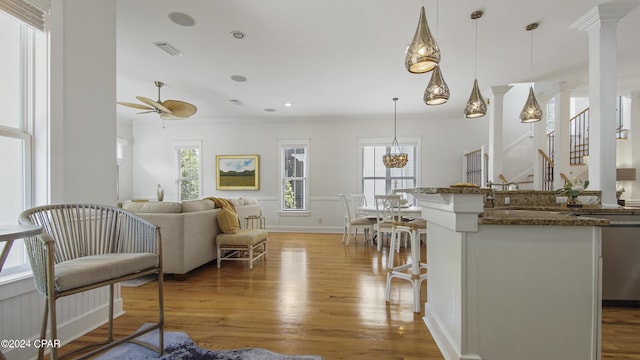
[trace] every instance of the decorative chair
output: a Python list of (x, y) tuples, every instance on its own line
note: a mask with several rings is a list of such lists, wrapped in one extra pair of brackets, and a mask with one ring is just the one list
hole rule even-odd
[(345, 217), (343, 237), (342, 243), (347, 246), (352, 235), (354, 237), (354, 241), (356, 240), (357, 236), (358, 229), (362, 229), (364, 236), (366, 242), (369, 235), (372, 231), (376, 220), (371, 218), (363, 217), (356, 217), (354, 212), (352, 212), (350, 207), (349, 200), (344, 194), (338, 194), (341, 199), (342, 199), (345, 213)]
[(367, 217), (367, 215), (362, 209), (367, 207), (367, 200), (365, 195), (363, 194), (357, 193), (359, 194), (350, 194), (351, 204), (353, 207), (353, 211), (355, 215), (356, 218), (361, 217)]
[[(426, 270), (428, 267), (426, 263), (420, 263), (421, 255), (421, 243), (420, 238), (421, 234), (426, 234), (427, 223), (425, 219), (417, 219), (407, 222), (393, 222), (388, 259), (385, 299), (388, 304), (390, 297), (391, 280), (394, 278), (400, 278), (411, 282), (413, 289), (413, 311), (418, 314), (421, 310), (420, 299), (422, 282), (427, 279), (427, 275)], [(394, 266), (394, 254), (399, 246), (399, 238), (404, 234), (408, 235), (410, 240), (411, 254), (411, 262), (402, 265)]]
[[(19, 217), (19, 222), (23, 224), (34, 224), (42, 227), (43, 231), (42, 235), (32, 236), (24, 239), (33, 272), (36, 289), (46, 297), (40, 337), (45, 340), (48, 323), (50, 340), (57, 339), (56, 299), (105, 286), (109, 286), (109, 327), (107, 340), (97, 344), (91, 344), (60, 357), (55, 347), (51, 348), (50, 359), (53, 360), (82, 352), (82, 358), (87, 358), (107, 349), (128, 341), (148, 348), (162, 355), (164, 351), (163, 336), (164, 315), (163, 298), (162, 255), (159, 227), (125, 210), (109, 206), (89, 204), (56, 204), (36, 207), (22, 212)], [(133, 279), (154, 274), (158, 280), (158, 321), (121, 339), (113, 339), (114, 285), (122, 281)], [(133, 339), (158, 328), (159, 338), (158, 347), (138, 341)], [(44, 346), (39, 351), (39, 359), (44, 358)]]
[(373, 230), (376, 232), (377, 240), (377, 250), (380, 252), (384, 234), (388, 234), (391, 235), (393, 231), (393, 224), (402, 221), (401, 212), (401, 195), (375, 195), (376, 213), (377, 220)]

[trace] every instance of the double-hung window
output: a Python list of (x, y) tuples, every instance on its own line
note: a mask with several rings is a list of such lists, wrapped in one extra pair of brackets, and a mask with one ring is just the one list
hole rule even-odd
[(368, 204), (374, 204), (374, 195), (379, 194), (387, 194), (392, 193), (394, 189), (411, 188), (416, 187), (418, 170), (417, 168), (418, 140), (408, 141), (400, 144), (403, 152), (407, 153), (409, 158), (407, 165), (403, 168), (386, 168), (382, 160), (384, 154), (388, 153), (390, 149), (390, 143), (384, 143), (379, 140), (365, 141), (360, 141), (360, 152), (362, 168), (362, 177), (361, 181), (362, 191), (366, 196)]
[(281, 211), (307, 211), (308, 202), (308, 174), (309, 140), (292, 140), (280, 142), (281, 195)]
[[(33, 205), (34, 184), (33, 179), (33, 131), (36, 117), (46, 118), (45, 98), (46, 78), (44, 72), (46, 68), (46, 35), (40, 32), (4, 12), (0, 11), (0, 44), (3, 50), (0, 60), (0, 104), (3, 110), (0, 116), (0, 167), (5, 170), (0, 180), (0, 198), (2, 202), (0, 209), (0, 224), (15, 224), (20, 212)], [(8, 255), (0, 276), (24, 271), (29, 269), (28, 261), (22, 240), (16, 240)], [(3, 241), (0, 245), (0, 252), (7, 244)]]
[(199, 141), (194, 142), (180, 142), (174, 144), (174, 150), (176, 169), (176, 191), (179, 201), (199, 199), (201, 191), (201, 145)]

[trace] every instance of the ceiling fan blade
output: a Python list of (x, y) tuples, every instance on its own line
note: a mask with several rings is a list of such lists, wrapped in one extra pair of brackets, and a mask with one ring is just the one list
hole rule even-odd
[(154, 109), (152, 109), (150, 110), (136, 113), (139, 114), (143, 114), (154, 113), (157, 111)]
[(158, 109), (163, 112), (171, 113), (172, 111), (160, 103), (154, 101), (148, 98), (141, 96), (137, 96), (136, 98), (140, 101), (156, 109)]
[(145, 105), (135, 103), (125, 102), (116, 102), (119, 104), (125, 106), (143, 110), (154, 110), (153, 108)]
[(182, 119), (187, 118), (191, 116), (197, 112), (197, 107), (194, 105), (186, 102), (175, 100), (165, 100), (162, 104), (166, 107), (171, 110), (171, 116)]
[(166, 113), (160, 113), (160, 118), (163, 120), (180, 120), (184, 119), (183, 117), (179, 117), (172, 115), (174, 114)]

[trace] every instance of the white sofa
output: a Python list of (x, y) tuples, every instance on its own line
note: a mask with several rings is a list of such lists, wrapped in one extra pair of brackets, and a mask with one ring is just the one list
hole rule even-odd
[[(216, 207), (214, 201), (207, 199), (181, 202), (126, 202), (118, 204), (124, 209), (135, 213), (143, 218), (160, 227), (162, 241), (163, 263), (163, 273), (174, 274), (179, 279), (185, 279), (189, 271), (216, 259), (216, 236), (221, 233), (217, 223), (217, 216), (221, 209)], [(240, 226), (244, 227), (244, 218), (252, 216), (262, 216), (262, 209), (253, 199), (230, 199), (234, 206), (240, 222)]]

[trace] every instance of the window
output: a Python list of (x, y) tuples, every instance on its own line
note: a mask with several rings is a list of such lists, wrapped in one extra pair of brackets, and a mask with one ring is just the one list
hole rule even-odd
[(303, 140), (301, 141), (291, 141), (280, 143), (281, 156), (281, 176), (282, 180), (281, 195), (281, 209), (284, 211), (307, 211), (307, 205), (308, 183), (307, 181), (308, 165), (308, 151), (309, 145), (308, 141)]
[[(7, 169), (4, 176), (0, 177), (0, 198), (2, 202), (0, 209), (0, 224), (16, 223), (19, 212), (33, 205), (33, 181), (32, 170), (33, 166), (32, 135), (36, 117), (46, 113), (44, 105), (46, 94), (39, 90), (46, 78), (40, 72), (46, 65), (46, 57), (42, 55), (46, 50), (46, 38), (44, 34), (26, 25), (0, 10), (0, 44), (4, 50), (0, 60), (0, 102), (4, 110), (0, 119), (0, 168)], [(2, 276), (30, 269), (22, 240), (17, 240), (13, 245), (2, 270)], [(6, 243), (0, 243), (1, 252)]]
[(190, 142), (186, 143), (177, 143), (174, 145), (176, 161), (176, 181), (177, 187), (176, 191), (179, 201), (198, 199), (200, 197), (201, 181), (200, 142)]
[(409, 160), (407, 164), (404, 168), (395, 168), (389, 169), (384, 166), (382, 158), (390, 149), (390, 143), (382, 143), (382, 141), (377, 141), (369, 142), (365, 141), (360, 144), (361, 152), (362, 174), (362, 191), (366, 196), (368, 204), (374, 204), (374, 195), (379, 194), (390, 194), (394, 189), (411, 188), (416, 187), (417, 181), (417, 157), (418, 142), (407, 142), (400, 144), (403, 152), (406, 152), (409, 156)]

